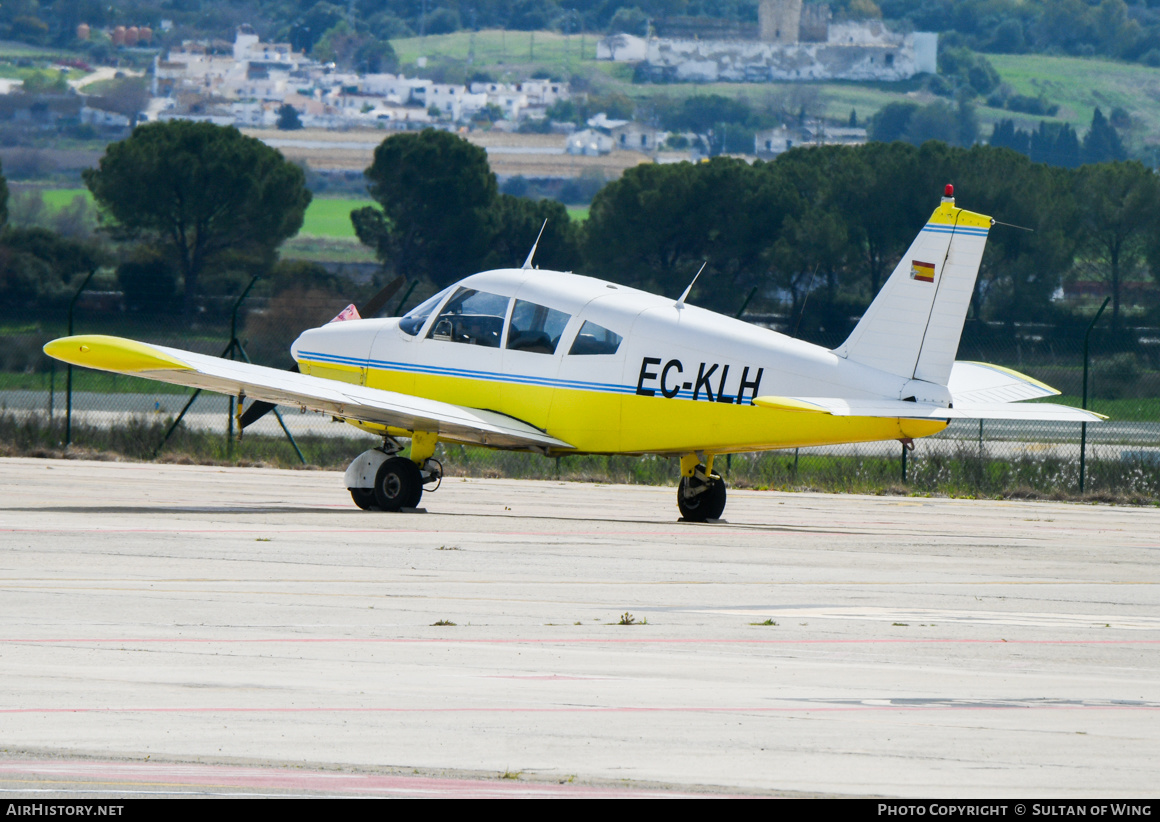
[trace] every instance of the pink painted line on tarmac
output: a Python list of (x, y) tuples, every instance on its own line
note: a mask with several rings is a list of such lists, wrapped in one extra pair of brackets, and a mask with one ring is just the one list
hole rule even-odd
[[(343, 792), (367, 795), (393, 795), (419, 797), (499, 797), (516, 798), (551, 797), (602, 798), (712, 796), (716, 794), (696, 794), (691, 792), (528, 782), (520, 780), (447, 778), (324, 771), (310, 771), (168, 763), (136, 763), (65, 760), (39, 761), (0, 761), (0, 777), (30, 777), (50, 782), (68, 782), (118, 784), (129, 783), (137, 790), (154, 783), (159, 789), (176, 785), (191, 786), (211, 791), (215, 788), (297, 790), (334, 794)], [(131, 790), (123, 795), (130, 798), (135, 791)]]
[(354, 714), (686, 714), (810, 713), (873, 712), (887, 711), (900, 712), (1018, 710), (1055, 710), (1078, 711), (1100, 710), (1129, 711), (1160, 711), (1160, 704), (1132, 705), (1028, 704), (973, 704), (889, 705), (816, 705), (812, 704), (781, 706), (574, 706), (560, 707), (510, 706), (500, 707), (348, 707), (326, 706), (304, 707), (122, 707), (10, 708), (0, 710), (0, 714), (216, 714), (319, 714), (323, 713)]
[(299, 644), (322, 643), (347, 644), (384, 644), (547, 645), (624, 644), (667, 645), (812, 645), (936, 644), (1113, 645), (1160, 644), (1160, 639), (1087, 640), (1048, 640), (945, 638), (914, 639), (898, 638), (818, 639), (773, 639), (617, 638), (558, 638), (550, 639), (516, 638), (509, 639), (493, 638), (476, 639), (436, 638), (299, 638), (187, 638), (183, 637), (153, 638), (0, 638), (0, 644), (157, 644), (161, 643), (230, 644)]

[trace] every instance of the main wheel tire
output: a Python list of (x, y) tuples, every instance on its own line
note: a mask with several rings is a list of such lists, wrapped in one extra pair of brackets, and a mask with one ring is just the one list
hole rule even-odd
[(354, 503), (361, 509), (366, 510), (373, 510), (378, 508), (378, 504), (375, 496), (374, 489), (362, 488), (349, 488)]
[(720, 518), (726, 505), (726, 483), (719, 477), (715, 477), (706, 490), (690, 498), (686, 498), (685, 491), (691, 481), (697, 481), (682, 477), (678, 490), (678, 507), (684, 519), (691, 522), (703, 522)]
[(413, 508), (417, 506), (422, 496), (422, 476), (419, 468), (407, 458), (393, 457), (382, 464), (377, 473), (373, 494), (378, 507), (385, 511), (396, 512), (404, 508)]

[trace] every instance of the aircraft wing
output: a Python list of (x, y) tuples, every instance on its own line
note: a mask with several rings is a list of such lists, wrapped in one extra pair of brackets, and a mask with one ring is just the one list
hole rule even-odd
[(766, 396), (753, 399), (754, 405), (786, 411), (828, 414), (835, 416), (849, 416), (924, 419), (978, 419), (1044, 421), (1097, 422), (1107, 418), (1096, 413), (1065, 405), (1040, 403), (985, 402), (960, 401), (956, 396), (953, 409), (929, 403), (886, 399), (852, 399), (817, 397), (784, 397)]
[(243, 394), (248, 398), (325, 412), (340, 418), (380, 424), (412, 431), (418, 430), (436, 433), (440, 438), (464, 443), (513, 448), (544, 447), (567, 449), (574, 447), (518, 420), (502, 414), (235, 361), (105, 335), (82, 335), (57, 339), (44, 346), (45, 353), (57, 359), (76, 365), (234, 395)]

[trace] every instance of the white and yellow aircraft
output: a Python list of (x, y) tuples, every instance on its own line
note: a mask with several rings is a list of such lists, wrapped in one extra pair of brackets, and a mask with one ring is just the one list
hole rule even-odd
[[(393, 511), (417, 506), (425, 485), (439, 480), (443, 469), (433, 456), (439, 440), (546, 454), (656, 454), (680, 457), (679, 510), (688, 521), (719, 519), (725, 507), (727, 486), (713, 466), (720, 454), (893, 439), (906, 442), (941, 431), (954, 418), (1097, 421), (1098, 415), (1061, 405), (1017, 403), (1060, 393), (1031, 378), (1001, 367), (954, 360), (992, 219), (957, 208), (950, 188), (846, 342), (832, 351), (690, 305), (687, 290), (677, 301), (597, 279), (531, 268), (532, 251), (523, 267), (474, 274), (435, 295), (400, 318), (360, 320), (352, 306), (327, 325), (304, 332), (291, 347), (299, 374), (113, 337), (82, 334), (47, 343), (45, 353), (69, 363), (255, 399), (250, 412), (273, 403), (320, 411), (382, 435), (383, 445), (359, 455), (345, 473), (346, 484), (358, 506)], [(407, 456), (398, 438), (411, 438)]]

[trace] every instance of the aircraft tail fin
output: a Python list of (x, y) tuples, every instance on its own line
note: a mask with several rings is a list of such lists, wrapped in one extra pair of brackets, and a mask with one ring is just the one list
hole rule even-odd
[(955, 207), (952, 187), (948, 185), (946, 194), (845, 343), (834, 351), (839, 356), (895, 375), (947, 386), (992, 220), (988, 217)]

